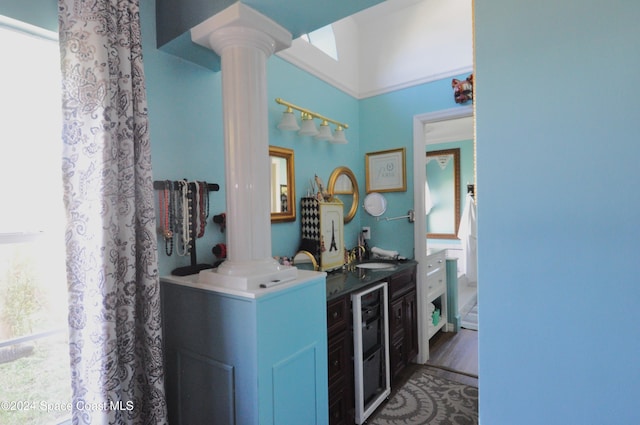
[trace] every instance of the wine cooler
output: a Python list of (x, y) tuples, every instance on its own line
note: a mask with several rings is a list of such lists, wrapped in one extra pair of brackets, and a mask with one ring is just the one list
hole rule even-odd
[(355, 424), (363, 424), (375, 410), (390, 394), (389, 348), (388, 325), (388, 292), (387, 283), (383, 282), (360, 292), (351, 294), (353, 317), (354, 361), (355, 391)]

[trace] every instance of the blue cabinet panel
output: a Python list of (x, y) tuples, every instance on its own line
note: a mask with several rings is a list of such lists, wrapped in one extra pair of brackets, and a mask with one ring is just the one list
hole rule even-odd
[(273, 366), (273, 424), (314, 424), (319, 423), (319, 416), (317, 398), (318, 371), (316, 369), (318, 347), (315, 344), (304, 348), (290, 357)]
[(448, 322), (454, 325), (454, 332), (458, 332), (461, 327), (461, 320), (458, 308), (458, 284), (457, 271), (458, 273), (457, 259), (447, 259), (446, 262), (447, 290), (447, 300), (448, 306), (447, 313), (448, 317), (447, 318)]
[(162, 284), (163, 325), (164, 329), (167, 397), (171, 425), (190, 425), (196, 423), (240, 425), (313, 424), (324, 425), (328, 423), (326, 303), (325, 273), (299, 271), (299, 280), (293, 284), (283, 285), (282, 289), (246, 297), (179, 284), (180, 279), (172, 277), (170, 282), (165, 279)]
[(222, 425), (235, 424), (234, 387), (234, 370), (233, 366), (221, 363), (207, 357), (196, 354), (186, 350), (178, 350), (177, 357), (179, 375), (178, 388), (178, 401), (179, 423), (191, 424), (206, 423), (212, 425)]

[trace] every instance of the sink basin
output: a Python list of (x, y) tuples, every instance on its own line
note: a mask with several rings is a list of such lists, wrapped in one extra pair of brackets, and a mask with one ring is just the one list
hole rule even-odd
[(373, 262), (369, 263), (364, 263), (356, 265), (357, 268), (370, 269), (384, 269), (393, 268), (395, 265), (391, 263), (376, 262)]

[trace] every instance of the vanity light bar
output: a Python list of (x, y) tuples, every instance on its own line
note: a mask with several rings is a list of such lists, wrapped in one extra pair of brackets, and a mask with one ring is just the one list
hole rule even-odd
[(280, 98), (275, 98), (276, 103), (277, 103), (299, 111), (312, 117), (332, 123), (345, 129), (348, 129), (348, 124), (340, 122), (326, 117), (322, 115), (305, 108), (295, 105)]

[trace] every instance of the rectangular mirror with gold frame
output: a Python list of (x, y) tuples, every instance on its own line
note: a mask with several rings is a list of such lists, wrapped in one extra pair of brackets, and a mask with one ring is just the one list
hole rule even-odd
[(270, 174), (270, 199), (271, 223), (278, 222), (295, 221), (296, 217), (296, 212), (294, 162), (294, 151), (291, 149), (273, 146), (269, 146)]
[(427, 237), (437, 239), (456, 239), (460, 220), (460, 148), (427, 152), (426, 170), (427, 182), (430, 194), (431, 206), (427, 214)]

